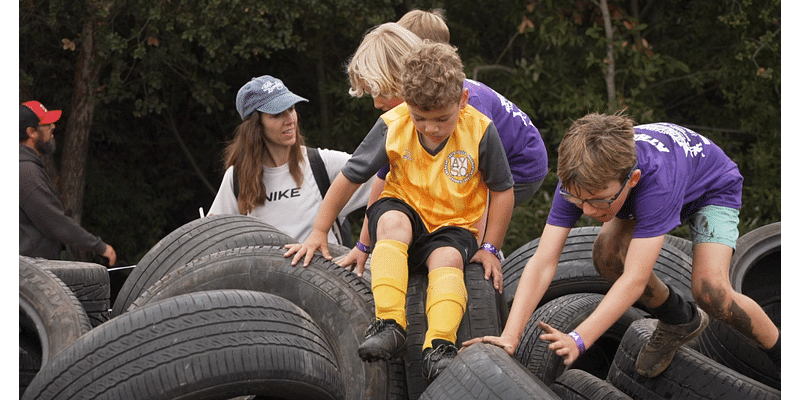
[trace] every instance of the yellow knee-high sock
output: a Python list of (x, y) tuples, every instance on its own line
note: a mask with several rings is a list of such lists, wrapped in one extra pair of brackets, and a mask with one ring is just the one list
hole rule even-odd
[(432, 347), (432, 339), (442, 339), (447, 340), (455, 344), (457, 331), (466, 308), (467, 296), (463, 272), (459, 268), (443, 267), (429, 271), (429, 281), (426, 304), (426, 310), (428, 326), (424, 342), (423, 349)]
[(405, 306), (408, 283), (408, 274), (407, 255), (408, 245), (399, 241), (386, 239), (378, 241), (373, 249), (371, 265), (372, 283), (372, 289), (375, 305), (376, 317), (383, 319), (393, 319), (405, 329), (407, 324)]

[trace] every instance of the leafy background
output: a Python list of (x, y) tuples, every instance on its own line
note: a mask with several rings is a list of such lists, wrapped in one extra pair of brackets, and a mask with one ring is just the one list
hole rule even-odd
[[(228, 0), (19, 0), (19, 102), (36, 99), (65, 113), (56, 133), (60, 144), (85, 135), (87, 153), (58, 151), (48, 164), (73, 214), (88, 229), (116, 247), (120, 265), (134, 265), (159, 239), (198, 216), (198, 207), (209, 208), (222, 176), (222, 149), (240, 120), (234, 106), (237, 89), (252, 77), (267, 74), (281, 78), (292, 91), (311, 100), (297, 107), (309, 144), (352, 152), (379, 115), (368, 98), (350, 98), (344, 65), (369, 27), (397, 19), (410, 9), (444, 8), (454, 44), (464, 60), (467, 76), (482, 81), (512, 100), (531, 117), (547, 142), (551, 172), (537, 195), (515, 210), (503, 250), (506, 254), (540, 235), (554, 191), (556, 148), (570, 122), (588, 113), (625, 109), (639, 123), (669, 121), (689, 127), (717, 142), (736, 161), (745, 177), (740, 234), (781, 219), (781, 1), (721, 0), (607, 0), (613, 36), (607, 37), (600, 0), (399, 1), (301, 0), (295, 2)], [(78, 100), (89, 98), (92, 115), (87, 122), (70, 119), (84, 109)], [(615, 69), (613, 92), (609, 94), (604, 74), (612, 60)], [(86, 174), (75, 190), (69, 190), (75, 169)], [(93, 72), (84, 91), (79, 72)], [(606, 57), (609, 45), (614, 58)], [(686, 236), (681, 228), (672, 233)]]

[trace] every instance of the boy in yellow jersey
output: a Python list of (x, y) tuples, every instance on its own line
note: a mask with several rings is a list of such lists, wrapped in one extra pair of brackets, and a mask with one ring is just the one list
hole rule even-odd
[[(377, 318), (367, 330), (366, 338), (358, 350), (362, 360), (369, 361), (403, 357), (406, 345), (406, 318), (405, 305), (409, 271), (426, 268), (429, 280), (426, 307), (428, 326), (423, 347), (423, 375), (431, 381), (457, 356), (456, 333), (465, 309), (467, 298), (462, 269), (469, 262), (480, 262), (497, 287), (502, 287), (502, 274), (496, 249), (503, 243), (514, 203), (513, 180), (503, 146), (493, 122), (468, 104), (468, 91), (463, 88), (463, 66), (455, 48), (451, 45), (425, 41), (404, 59), (401, 86), (405, 102), (382, 115), (335, 179), (324, 200), (314, 224), (314, 230), (303, 244), (288, 245), (287, 257), (294, 254), (293, 265), (304, 258), (307, 266), (317, 248), (329, 259), (326, 234), (339, 211), (358, 187), (385, 165), (390, 164), (391, 170), (379, 200), (367, 209), (371, 243), (375, 243), (372, 254), (372, 286)], [(475, 225), (487, 206), (487, 187), (492, 200), (488, 207), (488, 224), (484, 243), (477, 245)]]

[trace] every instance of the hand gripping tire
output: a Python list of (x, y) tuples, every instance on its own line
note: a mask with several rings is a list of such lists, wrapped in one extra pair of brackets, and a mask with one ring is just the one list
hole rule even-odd
[[(543, 332), (538, 326), (538, 321), (542, 321), (564, 333), (571, 332), (595, 310), (605, 296), (591, 293), (575, 293), (556, 298), (533, 312), (521, 337), (514, 357), (545, 384), (549, 385), (568, 368), (564, 365), (563, 358), (548, 348), (549, 342), (539, 339)], [(598, 377), (605, 377), (625, 331), (632, 322), (648, 315), (643, 311), (630, 306), (627, 311), (593, 344), (569, 368), (585, 370)]]

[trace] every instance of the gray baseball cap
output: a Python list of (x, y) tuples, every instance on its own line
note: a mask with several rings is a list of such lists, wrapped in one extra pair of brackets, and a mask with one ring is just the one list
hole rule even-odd
[(238, 91), (236, 102), (236, 108), (243, 120), (250, 116), (256, 110), (264, 113), (273, 114), (279, 114), (300, 101), (308, 102), (308, 100), (296, 95), (288, 90), (281, 80), (268, 75), (258, 77), (253, 78)]

